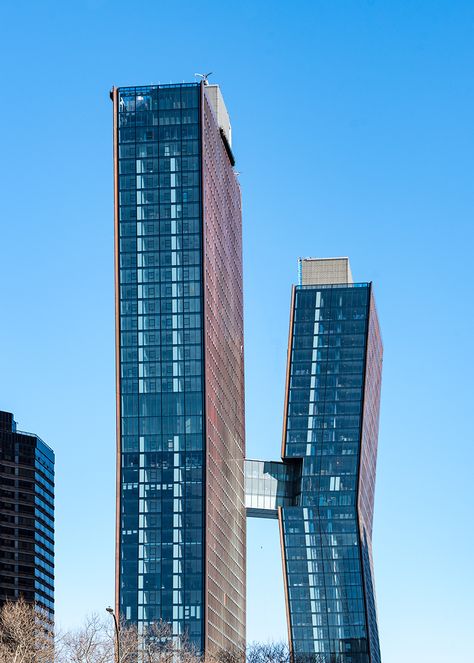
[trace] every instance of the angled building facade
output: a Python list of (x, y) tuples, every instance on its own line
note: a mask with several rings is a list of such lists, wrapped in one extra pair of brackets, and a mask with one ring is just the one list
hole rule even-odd
[(114, 108), (117, 444), (116, 611), (146, 632), (147, 624), (161, 619), (170, 623), (175, 637), (185, 636), (200, 650), (241, 648), (245, 639), (244, 384), (243, 369), (242, 242), (240, 190), (234, 170), (229, 117), (218, 86), (201, 84), (114, 88), (111, 93)]
[(299, 262), (299, 282), (292, 294), (281, 462), (246, 461), (246, 501), (248, 516), (279, 518), (290, 647), (296, 660), (310, 660), (316, 663), (380, 663), (371, 549), (373, 510), (382, 363), (382, 346), (371, 283), (353, 283), (348, 260), (344, 259), (306, 259)]
[(54, 619), (54, 452), (35, 434), (18, 431), (12, 413), (0, 411), (0, 605), (7, 600), (13, 601), (21, 597), (31, 603), (36, 603), (50, 621)]

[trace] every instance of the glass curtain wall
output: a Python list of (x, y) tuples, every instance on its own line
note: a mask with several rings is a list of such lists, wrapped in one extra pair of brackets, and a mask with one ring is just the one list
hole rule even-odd
[(45, 614), (52, 620), (54, 616), (54, 464), (55, 460), (53, 451), (37, 436), (34, 451), (35, 483), (35, 600), (37, 604), (45, 609)]
[(284, 458), (302, 458), (301, 492), (299, 506), (282, 508), (281, 517), (290, 621), (290, 636), (295, 657), (322, 663), (365, 663), (379, 661), (378, 640), (370, 658), (362, 563), (363, 553), (359, 531), (357, 504), (362, 423), (362, 415), (370, 294), (370, 284), (356, 284), (341, 286), (298, 286), (295, 291), (284, 446)]
[(142, 633), (150, 622), (161, 619), (171, 623), (174, 636), (186, 635), (201, 650), (203, 641), (203, 517), (204, 495), (203, 453), (203, 414), (202, 235), (200, 165), (201, 142), (199, 85), (189, 85), (119, 88), (116, 92), (118, 179), (118, 224), (120, 396), (120, 431), (121, 461), (119, 562), (120, 566), (119, 609), (126, 619), (137, 622)]

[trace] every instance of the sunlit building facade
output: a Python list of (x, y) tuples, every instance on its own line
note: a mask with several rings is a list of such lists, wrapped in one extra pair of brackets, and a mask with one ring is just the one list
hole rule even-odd
[(245, 639), (244, 405), (241, 198), (234, 167), (230, 121), (218, 85), (192, 84), (113, 88), (114, 115), (117, 398), (117, 479), (116, 610), (145, 633), (148, 624), (162, 619), (170, 624), (174, 637), (186, 636), (199, 651), (242, 647)]
[(279, 517), (283, 568), (290, 646), (295, 659), (326, 663), (380, 663), (371, 549), (382, 362), (382, 345), (371, 283), (353, 283), (348, 259), (301, 260), (299, 284), (293, 288), (291, 307), (286, 390), (281, 462), (246, 461), (246, 502), (248, 515), (255, 517)]

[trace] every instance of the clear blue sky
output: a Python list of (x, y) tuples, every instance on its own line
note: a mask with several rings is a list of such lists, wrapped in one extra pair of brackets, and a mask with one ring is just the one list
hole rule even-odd
[[(88, 0), (69, 2), (4, 0), (0, 9), (1, 88), (0, 213), (0, 408), (13, 411), (21, 429), (38, 432), (57, 452), (57, 615), (61, 625), (77, 625), (87, 611), (102, 609), (113, 600), (114, 481), (114, 352), (112, 159), (112, 109), (108, 94), (111, 85), (191, 81), (195, 72), (214, 71), (213, 80), (221, 84), (232, 119), (235, 151), (243, 191), (246, 330), (247, 443), (249, 457), (279, 457), (290, 288), (296, 277), (296, 257), (350, 255), (355, 279), (374, 281), (385, 346), (385, 356), (375, 520), (374, 553), (383, 663), (470, 661), (473, 618), (473, 464), (472, 387), (474, 151), (474, 3), (469, 0), (370, 0), (143, 2)], [(250, 640), (286, 637), (276, 523), (249, 522), (248, 632)]]

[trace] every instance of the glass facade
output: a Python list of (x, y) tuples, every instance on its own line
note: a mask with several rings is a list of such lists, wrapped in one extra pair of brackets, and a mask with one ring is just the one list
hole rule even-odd
[[(157, 619), (168, 622), (176, 639), (184, 636), (200, 651), (242, 648), (245, 642), (245, 515), (279, 518), (291, 649), (295, 657), (322, 663), (380, 663), (371, 553), (371, 544), (382, 356), (382, 348), (371, 283), (314, 285), (305, 282), (293, 289), (282, 451), (282, 462), (246, 461), (245, 470), (241, 200), (232, 151), (230, 122), (217, 86), (185, 84), (113, 89), (114, 110), (117, 400), (117, 478), (116, 609), (125, 619), (137, 623), (141, 634)], [(309, 266), (318, 278), (339, 264), (346, 259), (333, 259)]]
[[(322, 663), (380, 663), (380, 654), (376, 632), (375, 603), (369, 560), (375, 474), (375, 457), (380, 386), (381, 352), (380, 335), (371, 335), (370, 371), (367, 354), (369, 329), (378, 329), (370, 284), (351, 284), (339, 286), (300, 286), (295, 289), (290, 336), (290, 356), (283, 447), (284, 459), (302, 458), (301, 492), (298, 506), (282, 508), (280, 515), (291, 643), (295, 655)], [(367, 394), (372, 394), (371, 410), (377, 421), (367, 413)], [(361, 474), (362, 459), (366, 466)], [(361, 495), (365, 510), (360, 508)], [(380, 377), (373, 381), (374, 372)]]
[[(137, 624), (143, 633), (148, 623), (161, 619), (171, 624), (174, 637), (185, 636), (201, 651), (210, 639), (224, 645), (229, 620), (217, 624), (218, 634), (209, 629), (210, 594), (208, 566), (220, 536), (215, 536), (208, 520), (229, 497), (222, 490), (222, 471), (229, 466), (236, 475), (235, 458), (243, 457), (243, 390), (235, 392), (234, 383), (243, 382), (243, 360), (216, 379), (211, 360), (223, 353), (231, 359), (221, 320), (241, 315), (241, 237), (240, 192), (212, 110), (208, 110), (204, 86), (197, 84), (121, 88), (113, 90), (115, 135), (116, 269), (118, 450), (117, 607), (121, 615)], [(233, 396), (237, 398), (236, 410), (242, 412), (241, 421), (227, 419), (232, 439), (241, 439), (240, 450), (211, 443), (217, 425), (227, 414), (222, 410)], [(240, 275), (236, 280), (217, 273), (213, 257), (222, 237), (234, 232), (230, 270)], [(239, 205), (214, 212), (204, 193), (210, 191), (217, 202), (228, 191), (237, 196)], [(230, 545), (221, 563), (232, 569), (230, 556), (236, 555), (236, 545)], [(223, 450), (219, 468), (212, 474), (212, 453)], [(231, 340), (232, 349), (238, 342), (239, 358), (243, 341), (238, 328)], [(232, 625), (236, 643), (244, 638), (242, 627)], [(228, 178), (216, 192), (208, 182), (212, 174), (213, 182)], [(213, 597), (222, 589), (222, 579), (217, 577)], [(213, 404), (214, 388), (219, 388), (219, 403)], [(242, 478), (241, 513), (245, 525)], [(230, 608), (230, 618), (239, 612)]]
[(301, 484), (301, 463), (288, 463), (272, 461), (245, 460), (245, 485), (246, 511), (248, 517), (278, 518), (278, 507), (289, 506), (295, 506), (298, 502)]
[(50, 621), (54, 619), (54, 453), (37, 435), (18, 431), (12, 413), (0, 412), (0, 604), (6, 600), (15, 600), (21, 596), (29, 602), (35, 602)]
[[(248, 517), (279, 517), (290, 647), (295, 661), (311, 661), (315, 663), (380, 663), (371, 544), (382, 361), (382, 346), (371, 283), (349, 284), (299, 285), (293, 291), (290, 326), (282, 453), (283, 462), (246, 461), (246, 504)], [(318, 260), (308, 258), (314, 279), (327, 277), (328, 262), (336, 269), (344, 259)]]

